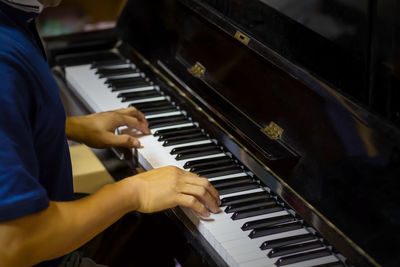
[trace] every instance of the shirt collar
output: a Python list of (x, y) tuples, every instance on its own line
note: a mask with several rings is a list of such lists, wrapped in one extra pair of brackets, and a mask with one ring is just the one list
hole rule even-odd
[(11, 15), (8, 17), (18, 20), (28, 22), (30, 22), (36, 18), (39, 14), (34, 12), (30, 12), (24, 11), (14, 7), (6, 1), (4, 0), (0, 0), (0, 7), (4, 12), (5, 13)]

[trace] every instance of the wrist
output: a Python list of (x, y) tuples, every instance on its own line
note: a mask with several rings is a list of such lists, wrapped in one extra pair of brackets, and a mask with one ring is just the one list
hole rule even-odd
[(68, 139), (79, 142), (83, 142), (84, 138), (85, 137), (81, 135), (84, 134), (83, 128), (82, 119), (85, 117), (81, 116), (83, 117), (67, 117), (66, 122), (66, 135)]
[(139, 201), (140, 181), (139, 179), (135, 179), (135, 177), (133, 176), (124, 179), (115, 184), (118, 184), (121, 188), (121, 190), (124, 201), (123, 200), (126, 209), (128, 212), (138, 210), (140, 205)]

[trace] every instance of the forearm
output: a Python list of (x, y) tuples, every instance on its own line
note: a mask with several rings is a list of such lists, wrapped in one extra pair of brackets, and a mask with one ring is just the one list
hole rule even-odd
[[(96, 193), (80, 200), (69, 202), (51, 202), (49, 208), (41, 212), (12, 221), (4, 223), (0, 225), (0, 266), (30, 266), (42, 261), (58, 257), (66, 254), (78, 248), (109, 226), (125, 214), (135, 208), (131, 201), (132, 195), (130, 191), (135, 187), (129, 186), (125, 186), (126, 181), (122, 181), (117, 183), (105, 186)], [(9, 255), (1, 255), (1, 253), (6, 253)]]

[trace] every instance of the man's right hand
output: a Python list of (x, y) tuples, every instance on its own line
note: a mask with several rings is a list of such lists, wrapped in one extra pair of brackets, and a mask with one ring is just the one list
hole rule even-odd
[(201, 178), (195, 174), (170, 166), (161, 168), (148, 171), (126, 179), (123, 181), (130, 184), (133, 188), (132, 195), (133, 209), (145, 213), (150, 213), (174, 207), (179, 205), (190, 208), (202, 216), (206, 217), (210, 216), (209, 211), (216, 213), (220, 211), (219, 206), (221, 204), (218, 192), (210, 183), (206, 178)]
[(79, 200), (62, 202), (50, 201), (48, 208), (44, 210), (6, 222), (0, 222), (0, 266), (31, 266), (41, 262), (62, 256), (78, 248), (130, 211), (135, 210), (146, 213), (155, 212), (180, 205), (190, 208), (201, 215), (207, 217), (210, 211), (215, 213), (219, 211), (220, 202), (218, 191), (206, 179), (174, 167), (164, 167), (139, 174), (122, 180), (116, 183), (105, 185), (97, 192)]

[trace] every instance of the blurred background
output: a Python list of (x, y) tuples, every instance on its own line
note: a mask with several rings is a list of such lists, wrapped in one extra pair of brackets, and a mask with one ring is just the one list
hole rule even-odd
[(114, 27), (116, 19), (117, 19), (120, 12), (125, 4), (126, 0), (64, 0), (59, 7), (45, 9), (39, 17), (38, 22), (39, 30), (44, 37), (53, 36), (77, 32), (105, 29)]

